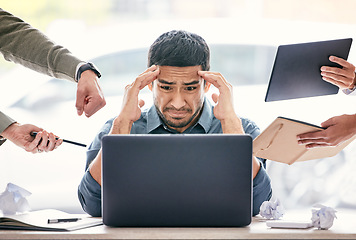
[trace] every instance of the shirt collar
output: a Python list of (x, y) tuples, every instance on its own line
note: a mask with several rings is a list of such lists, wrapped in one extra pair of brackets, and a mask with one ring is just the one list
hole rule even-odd
[[(204, 100), (202, 113), (196, 125), (199, 124), (203, 127), (206, 133), (208, 132), (212, 124), (213, 116), (212, 106), (208, 99), (205, 96)], [(157, 112), (156, 108), (153, 104), (152, 107), (148, 110), (147, 119), (147, 132), (150, 133), (161, 125), (164, 125)]]
[(163, 125), (163, 123), (158, 114), (156, 109), (155, 105), (152, 105), (150, 109), (148, 110), (147, 117), (147, 133), (149, 133), (156, 129), (157, 128), (161, 125)]
[(201, 115), (197, 124), (200, 124), (204, 129), (206, 134), (208, 132), (212, 124), (213, 116), (213, 109), (211, 104), (209, 100), (205, 97), (204, 100), (203, 110)]

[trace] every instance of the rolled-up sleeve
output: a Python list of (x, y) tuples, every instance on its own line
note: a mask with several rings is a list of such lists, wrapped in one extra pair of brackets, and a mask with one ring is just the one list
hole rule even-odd
[(265, 201), (269, 201), (272, 195), (272, 192), (271, 181), (265, 169), (262, 164), (259, 171), (253, 180), (253, 216), (257, 215), (259, 212), (261, 204)]

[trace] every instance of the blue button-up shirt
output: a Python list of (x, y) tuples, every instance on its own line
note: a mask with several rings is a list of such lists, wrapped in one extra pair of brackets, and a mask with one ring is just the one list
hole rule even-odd
[[(101, 216), (101, 187), (92, 177), (88, 169), (89, 164), (94, 160), (101, 148), (101, 141), (102, 137), (110, 132), (114, 118), (106, 122), (89, 147), (87, 153), (86, 171), (78, 188), (78, 194), (79, 200), (84, 210), (92, 216)], [(142, 111), (140, 119), (133, 123), (131, 130), (131, 134), (180, 134), (177, 131), (169, 128), (164, 124), (157, 113), (155, 106)], [(205, 99), (202, 113), (197, 123), (184, 131), (183, 134), (212, 134), (223, 133), (220, 121), (213, 114), (213, 107), (207, 99)], [(261, 167), (258, 173), (253, 180), (253, 215), (258, 214), (260, 206), (263, 202), (269, 200), (272, 195), (270, 180), (265, 170), (265, 159), (259, 159), (261, 163)], [(256, 124), (249, 119), (240, 117), (245, 133), (251, 135), (253, 139), (260, 134), (260, 131)]]

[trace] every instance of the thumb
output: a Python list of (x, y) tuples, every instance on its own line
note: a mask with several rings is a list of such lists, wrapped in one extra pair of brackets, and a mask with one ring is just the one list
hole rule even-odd
[(76, 99), (76, 103), (75, 106), (77, 110), (77, 114), (80, 116), (83, 114), (84, 110), (85, 98), (85, 94), (84, 96), (83, 92), (78, 90), (77, 93)]
[(213, 92), (212, 97), (213, 100), (216, 104), (218, 102), (219, 96), (218, 94), (214, 93)]
[(144, 100), (140, 99), (139, 98), (138, 104), (141, 109), (145, 104)]
[(326, 128), (332, 125), (334, 125), (334, 117), (331, 118), (321, 123), (321, 127)]

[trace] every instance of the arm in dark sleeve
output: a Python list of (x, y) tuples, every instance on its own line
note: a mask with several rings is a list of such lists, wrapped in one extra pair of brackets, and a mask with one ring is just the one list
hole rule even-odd
[[(259, 160), (260, 164), (260, 169), (259, 171), (253, 180), (253, 216), (257, 215), (259, 212), (261, 204), (265, 201), (271, 200), (270, 199), (272, 195), (271, 181), (266, 171), (266, 159), (258, 158), (257, 159)], [(242, 123), (245, 133), (250, 135), (254, 139), (260, 134), (260, 130), (256, 124), (252, 121), (246, 118), (241, 117)]]
[(257, 215), (259, 213), (261, 204), (265, 201), (269, 201), (272, 195), (272, 192), (271, 181), (265, 169), (261, 162), (261, 166), (259, 171), (256, 176), (253, 180), (253, 216)]
[(94, 139), (90, 145), (87, 151), (87, 160), (85, 169), (86, 169), (85, 173), (79, 185), (78, 190), (78, 198), (83, 209), (86, 212), (92, 216), (98, 217), (101, 216), (101, 186), (93, 178), (90, 173), (88, 168), (90, 164), (96, 157), (101, 148), (101, 140), (103, 136), (109, 133), (112, 125), (113, 119), (107, 121), (103, 127)]
[(92, 177), (89, 171), (86, 171), (78, 188), (78, 197), (81, 205), (84, 211), (94, 217), (99, 217), (102, 215), (101, 212), (101, 187)]

